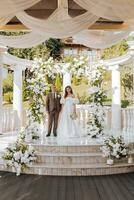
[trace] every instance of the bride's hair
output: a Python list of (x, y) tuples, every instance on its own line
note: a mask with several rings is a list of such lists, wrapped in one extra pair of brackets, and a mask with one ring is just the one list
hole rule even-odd
[(65, 99), (68, 95), (67, 89), (69, 88), (70, 89), (70, 93), (73, 94), (73, 90), (72, 90), (71, 86), (66, 86), (65, 89), (64, 97)]

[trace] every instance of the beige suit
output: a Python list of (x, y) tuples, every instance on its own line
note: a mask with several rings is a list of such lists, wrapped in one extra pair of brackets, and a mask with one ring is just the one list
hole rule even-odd
[(47, 96), (46, 99), (46, 110), (48, 113), (48, 135), (52, 134), (51, 133), (52, 127), (53, 124), (53, 134), (56, 135), (57, 133), (58, 120), (60, 111), (61, 111), (61, 105), (60, 103), (61, 95), (59, 95), (59, 94), (55, 92), (55, 93), (50, 92)]

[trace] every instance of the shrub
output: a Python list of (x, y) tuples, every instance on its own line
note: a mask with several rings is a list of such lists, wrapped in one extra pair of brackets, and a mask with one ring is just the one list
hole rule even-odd
[(121, 107), (124, 108), (128, 107), (130, 104), (131, 103), (127, 100), (122, 100), (121, 103)]

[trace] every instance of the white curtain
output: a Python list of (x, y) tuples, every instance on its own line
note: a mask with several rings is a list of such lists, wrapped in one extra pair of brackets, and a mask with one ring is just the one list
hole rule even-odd
[(96, 30), (97, 31), (89, 30), (85, 30), (79, 33), (74, 36), (73, 35), (73, 39), (74, 43), (81, 44), (82, 44), (88, 47), (102, 49), (107, 48), (115, 44), (121, 40), (129, 36), (130, 31), (112, 31)]
[(119, 19), (123, 20), (127, 20), (133, 18), (134, 18), (134, 0), (73, 0), (83, 8), (100, 17), (102, 17), (113, 20), (119, 20)]
[(6, 16), (10, 14), (14, 14), (18, 12), (26, 9), (32, 6), (40, 1), (41, 0), (0, 0), (0, 16)]

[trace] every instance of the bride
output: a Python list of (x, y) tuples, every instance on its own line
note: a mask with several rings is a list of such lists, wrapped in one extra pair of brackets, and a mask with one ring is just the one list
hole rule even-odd
[(78, 103), (78, 99), (74, 98), (73, 92), (71, 87), (69, 86), (68, 85), (65, 89), (64, 99), (63, 97), (60, 102), (62, 104), (62, 108), (59, 120), (57, 135), (58, 139), (63, 141), (63, 139), (67, 139), (75, 137), (77, 137), (81, 136), (81, 133), (80, 128), (78, 124), (76, 110), (76, 104)]

